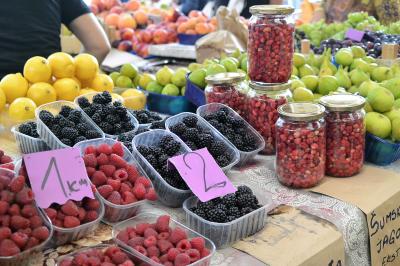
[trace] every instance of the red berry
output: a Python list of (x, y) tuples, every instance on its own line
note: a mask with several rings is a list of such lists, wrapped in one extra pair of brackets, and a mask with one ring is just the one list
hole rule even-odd
[(166, 253), (171, 248), (173, 248), (173, 244), (170, 241), (166, 240), (158, 240), (157, 245), (159, 249), (161, 252), (162, 253)]
[(32, 236), (38, 239), (38, 240), (42, 240), (42, 241), (46, 240), (49, 236), (49, 231), (47, 227), (45, 226), (41, 226), (37, 228), (35, 228), (32, 232)]
[(89, 154), (93, 154), (96, 155), (96, 147), (94, 146), (89, 146), (85, 148), (85, 152), (84, 153), (85, 155)]
[(86, 167), (87, 174), (89, 178), (93, 176), (92, 175), (96, 172), (96, 169), (93, 167)]
[(124, 252), (120, 251), (116, 251), (118, 252), (113, 253), (111, 257), (112, 261), (116, 264), (120, 264), (126, 261), (127, 259), (128, 261), (128, 257)]
[(190, 264), (191, 260), (189, 256), (190, 255), (184, 254), (186, 253), (182, 253), (177, 255), (174, 261), (174, 265), (177, 266), (185, 266)]
[(112, 149), (110, 145), (104, 143), (100, 145), (97, 148), (97, 152), (99, 153), (103, 153), (107, 155), (110, 155), (112, 153)]
[(30, 227), (30, 220), (25, 218), (21, 216), (20, 216), (15, 215), (11, 217), (10, 224), (11, 228), (13, 228), (15, 230), (22, 229)]
[(154, 189), (152, 188), (150, 188), (147, 193), (146, 192), (145, 198), (150, 201), (156, 201), (158, 197)]
[(57, 211), (55, 209), (51, 208), (47, 208), (46, 210), (45, 208), (45, 211), (47, 215), (50, 219), (51, 220), (55, 219), (57, 215)]
[(186, 231), (184, 229), (177, 227), (171, 231), (169, 240), (174, 244), (176, 244), (182, 240), (188, 238)]
[(129, 246), (135, 248), (137, 246), (143, 246), (144, 244), (144, 242), (145, 238), (143, 237), (133, 237), (135, 238), (130, 239), (127, 243)]
[(72, 228), (76, 227), (80, 225), (80, 221), (77, 217), (71, 216), (65, 216), (63, 224), (65, 228)]
[(128, 243), (129, 239), (129, 232), (128, 234), (127, 230), (122, 230), (124, 231), (119, 232), (117, 236), (117, 239), (121, 241), (126, 244)]
[(13, 161), (11, 157), (6, 155), (5, 155), (1, 157), (0, 162), (1, 164), (5, 164), (10, 163)]
[(60, 211), (58, 211), (57, 214), (57, 219), (62, 220), (64, 220), (66, 215), (62, 212)]
[[(130, 260), (125, 261), (124, 263), (117, 265), (120, 266), (135, 266), (135, 264)], [(103, 266), (105, 265), (100, 265)]]
[(16, 193), (22, 190), (25, 185), (25, 177), (20, 175), (12, 179), (9, 185), (10, 190), (15, 193)]
[(78, 218), (81, 222), (85, 219), (86, 215), (86, 212), (84, 208), (80, 207), (79, 206), (78, 211), (79, 211)]
[(152, 228), (151, 227), (147, 228), (144, 232), (144, 237), (147, 238), (151, 236), (157, 237), (158, 235), (157, 231), (156, 231)]
[(146, 188), (151, 186), (151, 181), (147, 178), (143, 176), (140, 176), (136, 179), (135, 184), (136, 185), (141, 184), (145, 185), (143, 186), (146, 187)]
[(6, 214), (9, 210), (10, 206), (9, 206), (10, 204), (6, 201), (0, 201), (0, 215)]
[(120, 180), (108, 179), (107, 182), (108, 185), (111, 185), (114, 191), (119, 191), (121, 185), (121, 181)]
[(181, 253), (177, 248), (173, 248), (169, 249), (167, 254), (168, 256), (168, 260), (170, 261), (174, 261), (177, 255)]
[[(15, 203), (11, 205), (8, 211), (8, 214), (13, 215), (21, 215), (21, 210), (19, 205)], [(0, 205), (1, 207), (1, 202), (0, 201)], [(1, 211), (0, 212), (1, 214)], [(0, 209), (1, 210), (1, 208)]]
[(157, 238), (160, 239), (168, 240), (170, 236), (169, 232), (163, 232), (159, 234), (158, 234)]
[(96, 171), (91, 177), (91, 179), (92, 183), (97, 187), (106, 184), (107, 180), (107, 178), (103, 171)]
[(8, 227), (0, 227), (0, 242), (4, 239), (6, 239), (10, 237), (12, 233), (10, 228)]
[(148, 256), (151, 257), (153, 256), (158, 257), (160, 256), (160, 252), (158, 248), (154, 245), (147, 248), (147, 250)]
[(139, 178), (139, 173), (137, 169), (134, 165), (127, 165), (126, 170), (128, 174), (128, 178), (131, 183), (134, 184), (137, 178), (138, 176)]
[(69, 199), (66, 203), (61, 206), (61, 210), (65, 215), (70, 216), (77, 216), (79, 215), (79, 211), (78, 207), (75, 203), (74, 201), (70, 200)]
[(54, 219), (56, 220), (52, 221), (54, 226), (62, 228), (63, 226), (64, 228), (63, 220), (58, 219)]
[(134, 189), (133, 187), (133, 192), (135, 196), (138, 200), (141, 200), (145, 198), (146, 193), (146, 189), (143, 184), (139, 183), (140, 184), (135, 184)]
[(10, 215), (0, 215), (0, 225), (4, 227), (8, 227), (10, 226), (10, 222), (11, 218)]
[(163, 264), (165, 266), (174, 266), (174, 264), (172, 262), (168, 261)]
[(197, 251), (202, 251), (205, 247), (205, 242), (204, 238), (200, 237), (195, 237), (190, 240), (190, 245), (191, 243), (192, 248), (199, 250)]
[(104, 165), (110, 164), (109, 163), (108, 156), (106, 154), (102, 153), (98, 156), (97, 157), (97, 163), (99, 166)]
[(128, 175), (125, 169), (120, 169), (116, 170), (113, 174), (113, 178), (116, 179), (120, 180), (121, 181), (126, 181), (128, 179)]
[(23, 217), (28, 218), (32, 217), (33, 216), (38, 215), (38, 212), (35, 206), (31, 204), (27, 204), (29, 205), (26, 205), (22, 208), (21, 213)]
[(156, 222), (155, 228), (159, 233), (164, 232), (169, 232), (169, 228), (170, 216), (168, 215), (163, 215), (159, 217), (158, 218)]
[(34, 237), (30, 237), (25, 247), (25, 249), (27, 249), (37, 246), (40, 242), (39, 240)]
[(109, 185), (103, 185), (99, 187), (98, 186), (97, 190), (102, 197), (107, 198), (110, 196), (113, 191), (113, 187)]
[(4, 239), (0, 244), (0, 256), (2, 256), (6, 257), (15, 255), (19, 253), (20, 253), (20, 249), (13, 241), (9, 239)]
[(0, 184), (2, 184), (4, 188), (8, 186), (9, 185), (11, 181), (10, 177), (9, 177), (5, 175), (0, 175)]
[(87, 211), (85, 216), (84, 219), (85, 222), (90, 222), (94, 221), (98, 218), (98, 214), (97, 211), (91, 210), (89, 211)]
[[(0, 196), (1, 196), (0, 200), (3, 201), (5, 201), (9, 203), (13, 203), (15, 198), (15, 194), (13, 192), (6, 190), (4, 190), (0, 192)], [(18, 192), (20, 193), (23, 191)]]
[(31, 227), (34, 228), (36, 228), (43, 225), (43, 221), (41, 217), (39, 215), (35, 215), (29, 218)]
[(136, 233), (139, 235), (144, 235), (145, 230), (150, 227), (150, 224), (148, 223), (142, 223), (137, 225), (136, 226)]
[(176, 248), (178, 248), (181, 252), (185, 252), (187, 250), (191, 249), (191, 245), (189, 241), (190, 240), (184, 239), (182, 240), (181, 240), (177, 243)]
[(164, 263), (168, 261), (168, 254), (165, 254), (159, 257), (161, 263)]
[(94, 169), (97, 165), (97, 162), (96, 155), (92, 154), (88, 154), (84, 155), (83, 159), (86, 167), (94, 167)]
[(85, 198), (83, 202), (83, 206), (84, 206), (86, 210), (98, 210), (100, 208), (100, 204), (99, 200), (95, 199), (87, 198)]
[(148, 254), (148, 257), (150, 257), (151, 260), (157, 263), (161, 262), (160, 261), (160, 259), (158, 257), (154, 256), (150, 256)]
[(112, 203), (117, 205), (121, 205), (122, 201), (122, 199), (120, 193), (116, 191), (114, 191), (110, 194), (111, 195), (107, 197), (107, 200)]
[(127, 166), (127, 162), (120, 156), (116, 154), (111, 154), (109, 158), (111, 164), (117, 167), (118, 168), (125, 168)]
[(137, 245), (137, 246), (134, 247), (134, 249), (145, 256), (147, 256), (147, 250), (142, 246)]
[(116, 171), (116, 167), (114, 165), (110, 165), (110, 164), (108, 165), (101, 165), (99, 168), (100, 171), (104, 172), (104, 174), (108, 177), (112, 177), (114, 172)]
[(31, 189), (29, 188), (23, 188), (21, 191), (16, 194), (16, 201), (21, 204), (23, 204), (23, 205), (32, 203), (34, 199), (34, 195)]
[(124, 155), (124, 151), (123, 146), (121, 142), (119, 142), (115, 143), (112, 147), (112, 152), (122, 157)]
[(210, 253), (211, 253), (209, 249), (205, 248), (201, 251), (201, 258), (207, 257)]
[(122, 194), (124, 192), (129, 191), (129, 192), (131, 191), (131, 187), (129, 186), (127, 182), (125, 182), (121, 183), (121, 184), (119, 192)]
[(137, 200), (133, 193), (129, 191), (126, 191), (122, 193), (123, 204), (130, 204), (136, 202), (137, 202)]
[(155, 246), (157, 243), (157, 238), (154, 236), (150, 236), (146, 238), (145, 238), (144, 242), (144, 246), (147, 248), (151, 246)]
[(190, 260), (192, 263), (200, 259), (201, 256), (199, 251), (196, 249), (190, 249), (185, 252), (188, 256), (189, 254)]

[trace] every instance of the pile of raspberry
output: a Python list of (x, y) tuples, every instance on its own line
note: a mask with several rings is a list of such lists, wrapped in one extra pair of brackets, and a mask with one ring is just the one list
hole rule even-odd
[(112, 246), (104, 249), (98, 248), (94, 248), (83, 251), (67, 257), (60, 262), (59, 266), (98, 266), (135, 266), (132, 260), (130, 260), (127, 254), (119, 248), (115, 246)]
[(188, 240), (187, 232), (183, 229), (178, 227), (172, 228), (169, 226), (170, 216), (164, 215), (158, 218), (155, 224), (143, 223), (139, 224), (134, 227), (128, 227), (122, 231), (117, 235), (117, 239), (138, 252), (148, 257), (155, 262), (168, 266), (184, 266), (195, 262), (209, 255), (211, 251), (205, 247), (205, 239), (201, 237), (196, 237)]
[(11, 179), (5, 175), (0, 175), (0, 257), (7, 256), (13, 256), (38, 245), (49, 238), (49, 229), (45, 226), (44, 222), (37, 209), (34, 202), (34, 196), (32, 190), (26, 186), (25, 177), (20, 175)]
[(4, 169), (14, 170), (14, 167), (13, 160), (10, 156), (6, 155), (4, 151), (0, 149), (0, 168), (6, 168)]
[(153, 188), (150, 180), (143, 176), (133, 164), (129, 163), (123, 158), (124, 154), (123, 145), (119, 142), (117, 142), (111, 146), (107, 144), (101, 144), (97, 147), (93, 146), (88, 146), (85, 150), (83, 158), (86, 167), (87, 173), (91, 181), (95, 186), (100, 195), (108, 201), (117, 205), (124, 205), (133, 203), (145, 199), (153, 201), (157, 199), (157, 196)]

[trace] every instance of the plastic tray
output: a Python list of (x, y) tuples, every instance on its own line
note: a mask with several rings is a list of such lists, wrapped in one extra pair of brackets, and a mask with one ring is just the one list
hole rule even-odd
[[(148, 201), (146, 199), (136, 202), (129, 204), (124, 205), (120, 205), (114, 204), (108, 201), (104, 198), (96, 191), (97, 195), (104, 204), (105, 209), (105, 213), (103, 218), (103, 222), (110, 224), (124, 220), (133, 216), (139, 211), (140, 207)], [(108, 138), (103, 139), (94, 139), (81, 142), (76, 144), (74, 147), (79, 147), (81, 150), (81, 154), (84, 154), (85, 147), (92, 146), (98, 146), (105, 143), (105, 144), (112, 145), (118, 142), (118, 141)], [(143, 176), (144, 172), (140, 165), (137, 162), (129, 150), (123, 145), (124, 154), (123, 158), (130, 164), (134, 165), (137, 169)]]
[(170, 127), (183, 120), (183, 118), (190, 116), (196, 116), (198, 119), (198, 123), (202, 128), (206, 128), (211, 130), (211, 133), (214, 138), (224, 143), (227, 150), (226, 152), (230, 155), (232, 159), (231, 159), (230, 163), (226, 166), (221, 168), (225, 173), (227, 172), (235, 165), (239, 162), (240, 156), (239, 151), (218, 131), (213, 127), (204, 119), (198, 115), (191, 113), (189, 113), (185, 112), (187, 113), (182, 113), (174, 116), (167, 119), (166, 123), (166, 127), (170, 132)]
[[(153, 266), (158, 266), (163, 265), (153, 261), (149, 258), (140, 253), (124, 243), (117, 238), (118, 233), (128, 227), (136, 226), (137, 224), (144, 223), (155, 223), (159, 215), (151, 213), (142, 213), (138, 215), (138, 216), (117, 224), (113, 228), (112, 235), (115, 242), (129, 252), (146, 262)], [(180, 223), (171, 218), (170, 221), (170, 228), (180, 228), (184, 229), (187, 233), (189, 239), (196, 237), (201, 237), (205, 239), (205, 247), (209, 249), (211, 254), (194, 263), (190, 264), (191, 266), (210, 265), (211, 258), (215, 252), (215, 246), (211, 240), (203, 236)]]
[(178, 34), (178, 37), (177, 35), (180, 44), (187, 45), (195, 45), (196, 41), (206, 35), (198, 34)]
[(252, 186), (248, 184), (240, 184), (236, 183), (235, 186), (246, 185), (251, 188), (253, 192), (259, 200), (259, 204), (264, 206), (248, 214), (228, 223), (219, 223), (208, 221), (189, 210), (196, 205), (199, 199), (194, 196), (186, 200), (183, 205), (183, 208), (186, 214), (186, 223), (188, 227), (209, 238), (213, 241), (217, 248), (223, 248), (229, 246), (238, 240), (251, 235), (261, 230), (266, 225), (267, 208), (272, 206), (272, 200), (266, 197), (266, 193), (258, 187)]
[(206, 99), (204, 90), (199, 87), (190, 81), (189, 77), (190, 73), (189, 72), (186, 76), (186, 87), (185, 96), (187, 100), (188, 100), (196, 106), (198, 107), (199, 106), (206, 104)]
[[(49, 238), (38, 245), (30, 249), (24, 251), (18, 254), (13, 256), (3, 257), (0, 256), (0, 266), (27, 266), (31, 265), (31, 258), (34, 253), (37, 253), (43, 250), (49, 242), (52, 237), (53, 233), (53, 228), (50, 221), (47, 216), (44, 215), (39, 208), (35, 205), (40, 215), (43, 220), (44, 224), (49, 230)], [(10, 179), (15, 176), (15, 172), (5, 169), (0, 169), (0, 175), (9, 177)]]
[[(74, 102), (65, 101), (58, 101), (42, 105), (35, 110), (35, 113), (37, 121), (37, 128), (39, 136), (44, 140), (51, 149), (58, 149), (70, 147), (60, 141), (53, 133), (41, 120), (39, 116), (40, 111), (46, 110), (56, 115), (61, 111), (62, 106), (68, 106), (74, 109), (82, 110), (73, 103)], [(83, 111), (81, 111), (83, 120), (95, 130), (100, 133), (104, 138), (104, 133), (100, 129)]]
[[(74, 103), (84, 114), (85, 112), (80, 107), (78, 103), (78, 99), (83, 98), (83, 97), (88, 99), (90, 103), (91, 102), (92, 102), (93, 97), (98, 94), (101, 94), (101, 92), (92, 92), (94, 93), (89, 93), (79, 96), (75, 98)], [(135, 132), (139, 127), (139, 123), (135, 117), (127, 110), (127, 114), (130, 118), (130, 119), (131, 124), (133, 124), (134, 128), (133, 130), (125, 132), (123, 133)], [(99, 128), (100, 131), (108, 138), (117, 139), (118, 135), (115, 135), (107, 134), (104, 132)], [(87, 117), (93, 122), (91, 123), (95, 123), (89, 116)], [(113, 99), (113, 102), (117, 101), (116, 99)], [(123, 103), (123, 101), (122, 101), (118, 99), (118, 101), (120, 101)]]
[[(32, 137), (19, 132), (19, 127), (22, 123), (19, 124), (14, 126), (11, 130), (13, 133), (17, 143), (18, 144), (21, 151), (21, 153), (26, 154), (50, 150), (50, 149), (44, 140), (37, 138)], [(25, 123), (28, 122), (36, 122), (36, 120), (30, 120), (23, 122)]]
[[(219, 103), (212, 103), (205, 105), (198, 108), (196, 113), (203, 118), (206, 114), (214, 113), (224, 107), (228, 109), (230, 116), (243, 121), (248, 132), (250, 134), (254, 136), (256, 140), (256, 147), (257, 147), (254, 151), (248, 152), (239, 150), (240, 158), (239, 163), (236, 165), (239, 166), (245, 165), (245, 164), (254, 159), (254, 158), (260, 151), (264, 149), (265, 145), (265, 141), (263, 137), (244, 119), (235, 111), (231, 108), (223, 104)], [(228, 139), (224, 136), (226, 140), (233, 145)]]
[(134, 137), (132, 143), (133, 155), (137, 160), (144, 170), (148, 178), (152, 181), (159, 200), (165, 205), (171, 207), (182, 207), (182, 203), (189, 197), (193, 194), (190, 190), (183, 190), (175, 188), (168, 184), (147, 160), (137, 151), (137, 146), (142, 145), (150, 146), (157, 145), (162, 137), (169, 135), (182, 144), (180, 152), (184, 153), (191, 151), (183, 141), (177, 136), (173, 133), (165, 130), (158, 129), (147, 132), (142, 133)]
[(365, 156), (365, 160), (375, 164), (383, 166), (388, 165), (397, 160), (400, 159), (400, 143), (394, 143), (390, 141), (382, 139), (367, 132), (366, 137)]

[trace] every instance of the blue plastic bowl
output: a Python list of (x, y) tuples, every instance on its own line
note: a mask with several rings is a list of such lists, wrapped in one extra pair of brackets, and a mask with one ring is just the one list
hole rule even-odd
[(365, 158), (365, 160), (374, 164), (382, 166), (388, 165), (397, 160), (400, 159), (400, 143), (394, 143), (390, 141), (382, 139), (369, 133), (366, 134)]
[(202, 38), (205, 35), (196, 34), (198, 35), (190, 34), (178, 34), (178, 37), (177, 35), (180, 44), (187, 45), (194, 45), (198, 39)]
[(193, 83), (189, 80), (189, 75), (190, 73), (189, 72), (186, 76), (186, 88), (185, 95), (186, 99), (192, 103), (197, 107), (201, 106), (206, 104), (206, 100), (204, 90), (199, 87)]

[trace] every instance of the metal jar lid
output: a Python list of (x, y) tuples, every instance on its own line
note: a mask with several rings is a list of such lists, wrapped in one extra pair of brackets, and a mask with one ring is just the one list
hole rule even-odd
[(319, 103), (325, 107), (327, 109), (333, 111), (355, 111), (360, 109), (364, 107), (366, 101), (365, 100), (362, 96), (350, 94), (333, 94), (335, 95), (330, 95), (324, 96), (320, 98)]
[(227, 84), (236, 83), (240, 82), (244, 80), (246, 76), (244, 73), (229, 72), (227, 73), (221, 73), (213, 75), (207, 76), (205, 79), (208, 84), (212, 85), (216, 85)]
[(249, 10), (251, 14), (257, 15), (256, 14), (276, 15), (288, 15), (293, 13), (294, 12), (294, 8), (292, 6), (284, 5), (253, 5), (255, 6), (251, 6)]
[(278, 112), (281, 118), (287, 119), (293, 121), (308, 121), (317, 120), (322, 117), (324, 116), (325, 108), (325, 107), (319, 104), (311, 103), (288, 103), (278, 107)]
[(257, 91), (279, 91), (286, 90), (290, 88), (290, 83), (263, 83), (263, 84), (256, 82), (250, 81), (249, 84), (249, 86), (253, 89)]

